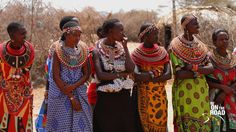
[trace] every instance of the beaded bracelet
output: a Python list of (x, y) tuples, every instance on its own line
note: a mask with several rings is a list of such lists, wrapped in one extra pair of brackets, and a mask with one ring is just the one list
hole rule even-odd
[(152, 79), (155, 77), (154, 73), (151, 71), (149, 71), (149, 75), (150, 74)]

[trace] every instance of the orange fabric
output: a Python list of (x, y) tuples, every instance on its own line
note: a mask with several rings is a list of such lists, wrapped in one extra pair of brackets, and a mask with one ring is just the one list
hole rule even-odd
[[(3, 60), (3, 50), (5, 50), (3, 46), (5, 44), (0, 44), (0, 109), (0, 124), (4, 124), (5, 125), (0, 125), (0, 129), (2, 129), (9, 132), (22, 131), (19, 129), (23, 128), (25, 132), (26, 131), (31, 131), (33, 130), (32, 121), (32, 109), (33, 99), (31, 83), (30, 76), (30, 71), (29, 71), (34, 59), (34, 50), (32, 44), (26, 41), (25, 45), (27, 45), (28, 49), (26, 50), (30, 50), (29, 59), (29, 61), (22, 67), (18, 68), (12, 67), (12, 66), (8, 64), (6, 60)], [(13, 75), (17, 75), (19, 77), (15, 78), (14, 79)], [(8, 121), (6, 120), (9, 119)]]

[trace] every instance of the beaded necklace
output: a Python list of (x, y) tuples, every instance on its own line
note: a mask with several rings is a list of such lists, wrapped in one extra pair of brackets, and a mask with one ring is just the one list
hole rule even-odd
[(123, 47), (121, 43), (117, 42), (116, 43), (114, 47), (107, 45), (104, 44), (104, 40), (106, 39), (102, 39), (98, 41), (98, 48), (101, 54), (102, 53), (104, 55), (112, 61), (112, 60), (120, 58), (124, 53), (124, 51)]
[(105, 45), (104, 43), (104, 39), (100, 40), (99, 39), (97, 46), (99, 52), (101, 56), (101, 60), (103, 64), (105, 70), (107, 71), (116, 72), (125, 71), (125, 53), (122, 45), (118, 42), (116, 42), (116, 45), (114, 47)]
[(194, 36), (194, 40), (193, 41), (189, 41), (184, 38), (182, 34), (181, 36), (175, 38), (171, 43), (171, 45), (170, 50), (179, 58), (185, 62), (189, 64), (204, 64), (207, 60), (207, 49), (205, 45), (206, 44), (204, 44)]
[(17, 52), (17, 50), (10, 51), (12, 50), (9, 45), (9, 42), (6, 43), (4, 43), (3, 46), (2, 55), (2, 59), (4, 62), (12, 67), (16, 68), (20, 68), (25, 67), (30, 60), (30, 57), (32, 53), (29, 46), (28, 42), (25, 42), (21, 49), (21, 53), (23, 54), (15, 55), (17, 53), (14, 53), (14, 56), (12, 52)]
[(63, 41), (60, 41), (57, 45), (56, 43), (56, 48), (55, 50), (59, 59), (59, 61), (69, 68), (76, 68), (82, 66), (86, 61), (89, 54), (89, 52), (88, 48), (86, 44), (80, 42), (73, 48), (69, 48), (65, 47), (65, 45)]
[(141, 66), (146, 65), (158, 65), (163, 64), (167, 62), (168, 62), (169, 59), (168, 54), (164, 48), (159, 46), (156, 43), (153, 48), (145, 48), (142, 43), (139, 47), (134, 50), (131, 56), (133, 60), (134, 60), (136, 64)]
[(212, 60), (214, 65), (223, 69), (228, 69), (232, 68), (236, 66), (236, 59), (235, 55), (233, 55), (228, 51), (227, 50), (227, 55), (225, 56), (221, 56), (216, 50), (215, 48), (213, 51), (213, 53), (211, 53), (211, 60)]

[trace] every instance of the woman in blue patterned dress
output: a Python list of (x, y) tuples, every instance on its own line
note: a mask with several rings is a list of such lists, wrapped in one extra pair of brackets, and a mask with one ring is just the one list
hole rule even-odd
[(88, 67), (88, 63), (87, 59), (88, 55), (88, 50), (87, 46), (83, 43), (79, 43), (81, 33), (82, 33), (78, 23), (76, 22), (70, 21), (63, 26), (63, 34), (60, 40), (56, 42), (52, 60), (52, 68), (51, 73), (49, 76), (49, 84), (48, 101), (47, 122), (46, 131), (69, 132), (88, 132), (92, 131), (92, 119), (91, 110), (89, 105), (87, 99), (86, 91), (87, 89), (84, 83), (88, 79), (90, 72)]

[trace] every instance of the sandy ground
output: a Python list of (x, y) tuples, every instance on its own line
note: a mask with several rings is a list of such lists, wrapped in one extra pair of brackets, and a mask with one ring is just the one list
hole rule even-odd
[[(36, 88), (34, 88), (33, 93), (34, 93), (33, 112), (33, 121), (35, 121), (35, 119), (36, 119), (39, 112), (40, 107), (44, 98), (44, 92), (45, 86), (39, 86)], [(171, 85), (173, 81), (174, 80), (170, 80), (170, 82), (169, 80), (166, 86), (166, 88), (168, 103), (168, 128), (169, 132), (173, 132), (173, 123), (172, 125), (173, 117), (172, 101), (171, 96), (172, 98)], [(135, 43), (129, 43), (128, 46), (129, 46), (129, 50), (132, 52), (134, 48), (139, 44)], [(34, 131), (36, 132), (35, 127), (34, 125)]]

